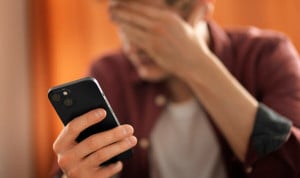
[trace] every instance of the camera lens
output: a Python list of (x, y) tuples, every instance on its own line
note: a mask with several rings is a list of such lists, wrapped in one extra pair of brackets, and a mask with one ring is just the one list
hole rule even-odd
[(60, 96), (60, 95), (56, 93), (51, 96), (51, 97), (53, 101), (58, 102), (59, 102), (61, 97)]
[(64, 101), (64, 105), (69, 107), (70, 106), (74, 105), (73, 104), (73, 100), (70, 98), (66, 98)]

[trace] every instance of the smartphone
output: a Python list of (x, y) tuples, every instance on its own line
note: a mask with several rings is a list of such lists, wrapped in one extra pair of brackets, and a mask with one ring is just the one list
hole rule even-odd
[[(111, 129), (120, 125), (120, 124), (110, 105), (103, 92), (99, 84), (95, 78), (91, 77), (87, 77), (77, 80), (73, 81), (60, 85), (54, 87), (49, 89), (48, 93), (48, 97), (51, 103), (59, 117), (64, 125), (66, 125), (73, 119), (91, 110), (98, 108), (102, 108), (106, 110), (107, 115), (102, 121), (91, 126), (80, 133), (76, 140), (78, 143), (91, 135)], [(132, 155), (132, 150), (130, 149), (116, 156), (102, 164), (101, 166), (110, 164), (120, 160), (129, 159)]]

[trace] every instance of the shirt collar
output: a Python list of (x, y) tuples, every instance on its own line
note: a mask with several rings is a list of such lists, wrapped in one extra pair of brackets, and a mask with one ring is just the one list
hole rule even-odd
[(227, 32), (216, 24), (215, 22), (209, 20), (208, 25), (210, 35), (210, 39), (209, 48), (227, 68), (228, 70), (232, 72), (233, 63), (232, 62), (234, 58), (233, 56), (234, 52), (233, 47), (231, 43), (231, 40)]

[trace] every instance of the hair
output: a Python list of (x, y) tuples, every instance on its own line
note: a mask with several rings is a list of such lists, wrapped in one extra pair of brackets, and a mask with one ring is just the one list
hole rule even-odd
[(165, 0), (165, 1), (169, 6), (173, 6), (177, 1), (178, 3), (178, 0)]
[(189, 15), (194, 4), (195, 4), (196, 0), (165, 0), (166, 4), (171, 7), (173, 6), (180, 5), (176, 7), (182, 12), (182, 14), (184, 19), (186, 19)]

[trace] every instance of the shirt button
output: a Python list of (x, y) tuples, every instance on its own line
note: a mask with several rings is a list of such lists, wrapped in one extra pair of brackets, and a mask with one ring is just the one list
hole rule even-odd
[(245, 171), (247, 174), (251, 174), (253, 170), (253, 167), (250, 166), (246, 168)]
[(139, 146), (143, 149), (148, 149), (150, 144), (148, 139), (146, 138), (141, 138), (139, 142)]
[(158, 106), (164, 106), (166, 104), (167, 100), (165, 96), (163, 95), (158, 95), (155, 99), (155, 104)]

